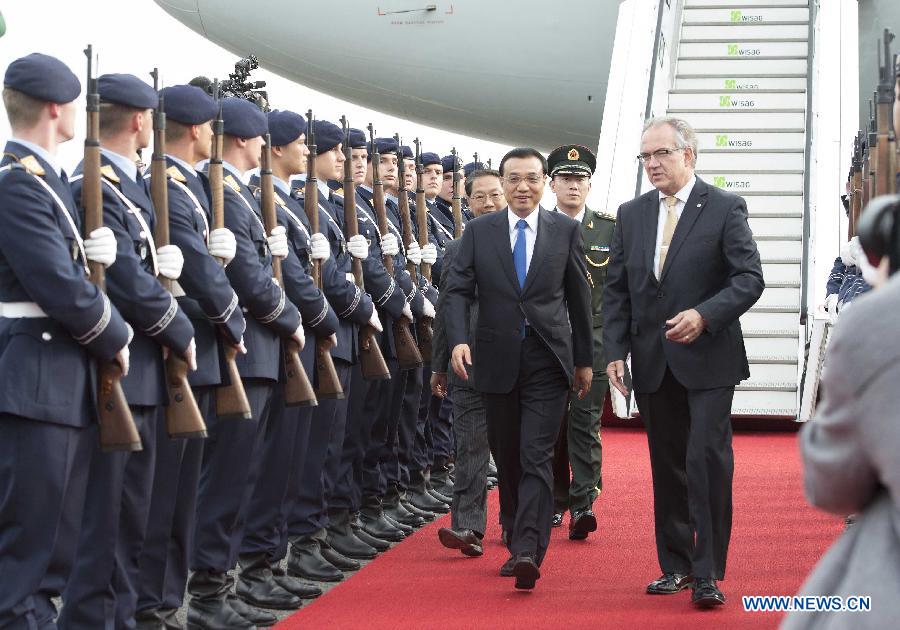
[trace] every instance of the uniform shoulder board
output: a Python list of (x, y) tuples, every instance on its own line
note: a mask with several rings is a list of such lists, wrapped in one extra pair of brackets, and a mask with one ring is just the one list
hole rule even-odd
[(341, 187), (333, 191), (334, 196), (335, 195), (338, 195), (342, 197), (344, 196), (344, 192), (343, 187)]
[(28, 172), (34, 175), (42, 177), (45, 175), (45, 171), (37, 159), (33, 155), (29, 155), (20, 159), (19, 162)]
[(236, 192), (240, 192), (240, 186), (231, 174), (227, 174), (224, 179), (224, 183), (230, 188)]
[(593, 210), (594, 215), (598, 218), (609, 220), (615, 222), (617, 217), (609, 213), (597, 210)]
[(286, 204), (282, 197), (276, 192), (275, 194), (274, 192), (274, 200), (276, 204), (282, 207), (286, 207)]
[(173, 179), (177, 181), (182, 183), (186, 183), (186, 178), (180, 170), (176, 166), (172, 165), (173, 166), (168, 167), (166, 173)]
[(101, 176), (115, 183), (120, 183), (120, 179), (115, 172), (112, 166), (107, 164), (101, 167)]

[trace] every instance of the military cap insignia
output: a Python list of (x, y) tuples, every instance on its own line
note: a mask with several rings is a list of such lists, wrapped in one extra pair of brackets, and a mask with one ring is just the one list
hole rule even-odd
[(29, 155), (19, 160), (22, 165), (30, 173), (41, 177), (45, 175), (45, 171), (37, 159), (33, 155)]
[(567, 155), (568, 160), (572, 161), (576, 161), (580, 159), (580, 155), (577, 149), (573, 147), (569, 151)]
[(240, 192), (240, 185), (235, 181), (234, 177), (229, 173), (224, 179), (224, 183), (235, 192)]
[(168, 167), (167, 172), (168, 176), (177, 181), (182, 183), (186, 183), (186, 178), (183, 174), (175, 165)]
[(107, 164), (101, 167), (101, 175), (105, 178), (115, 183), (120, 183), (120, 180), (118, 176), (115, 172), (112, 166)]

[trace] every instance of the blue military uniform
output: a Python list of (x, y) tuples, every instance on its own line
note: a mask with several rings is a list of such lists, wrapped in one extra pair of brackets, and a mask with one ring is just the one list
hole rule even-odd
[[(7, 524), (0, 529), (0, 624), (4, 627), (32, 627), (52, 622), (52, 602), (37, 594), (53, 553), (60, 521), (79, 470), (87, 467), (83, 446), (97, 440), (94, 359), (109, 361), (128, 343), (128, 328), (115, 306), (88, 280), (78, 210), (63, 174), (47, 151), (12, 139), (6, 144), (0, 167), (0, 375), (5, 386), (0, 394), (0, 522)], [(79, 81), (63, 63), (52, 57), (36, 53), (10, 63), (4, 78), (4, 86), (45, 102), (70, 103), (81, 93)]]
[[(117, 237), (117, 258), (106, 274), (108, 295), (136, 331), (130, 345), (132, 366), (128, 376), (121, 383), (142, 439), (143, 450), (137, 453), (103, 453), (96, 447), (91, 461), (86, 499), (74, 565), (63, 597), (66, 604), (58, 620), (61, 628), (125, 627), (133, 613), (133, 602), (120, 608), (117, 598), (134, 600), (137, 575), (137, 555), (142, 544), (148, 516), (156, 447), (156, 423), (161, 419), (167, 399), (162, 349), (184, 355), (193, 337), (193, 327), (172, 296), (157, 280), (156, 253), (152, 235), (156, 221), (149, 189), (131, 158), (102, 149), (101, 168), (104, 222)], [(102, 75), (97, 82), (101, 102), (138, 110), (152, 108), (158, 102), (155, 90), (132, 75)], [(83, 178), (72, 177), (73, 196), (81, 199)], [(81, 175), (82, 164), (75, 171)]]

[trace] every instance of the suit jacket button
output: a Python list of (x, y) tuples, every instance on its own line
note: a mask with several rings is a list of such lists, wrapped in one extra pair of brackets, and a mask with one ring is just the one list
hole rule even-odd
[(660, 291), (656, 294), (657, 299), (661, 299), (666, 296), (665, 295), (664, 292)]
[(48, 341), (52, 340), (52, 334), (46, 331), (44, 332), (43, 332), (41, 336), (44, 341)]

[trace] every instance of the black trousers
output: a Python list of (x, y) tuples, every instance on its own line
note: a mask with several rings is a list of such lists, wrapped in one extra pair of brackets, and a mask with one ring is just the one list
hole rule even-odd
[(512, 554), (531, 553), (540, 565), (549, 545), (553, 504), (553, 453), (567, 399), (568, 385), (567, 377), (556, 357), (537, 335), (528, 335), (522, 342), (518, 379), (511, 392), (504, 394), (484, 394), (489, 442), (497, 463), (501, 508), (500, 522), (509, 532), (509, 549)]
[(635, 394), (648, 437), (653, 482), (655, 531), (659, 563), (663, 572), (690, 574), (702, 578), (723, 579), (732, 521), (732, 482), (734, 465), (730, 414), (734, 391), (734, 386), (704, 390), (690, 390), (681, 385), (667, 367), (660, 389), (650, 394)]

